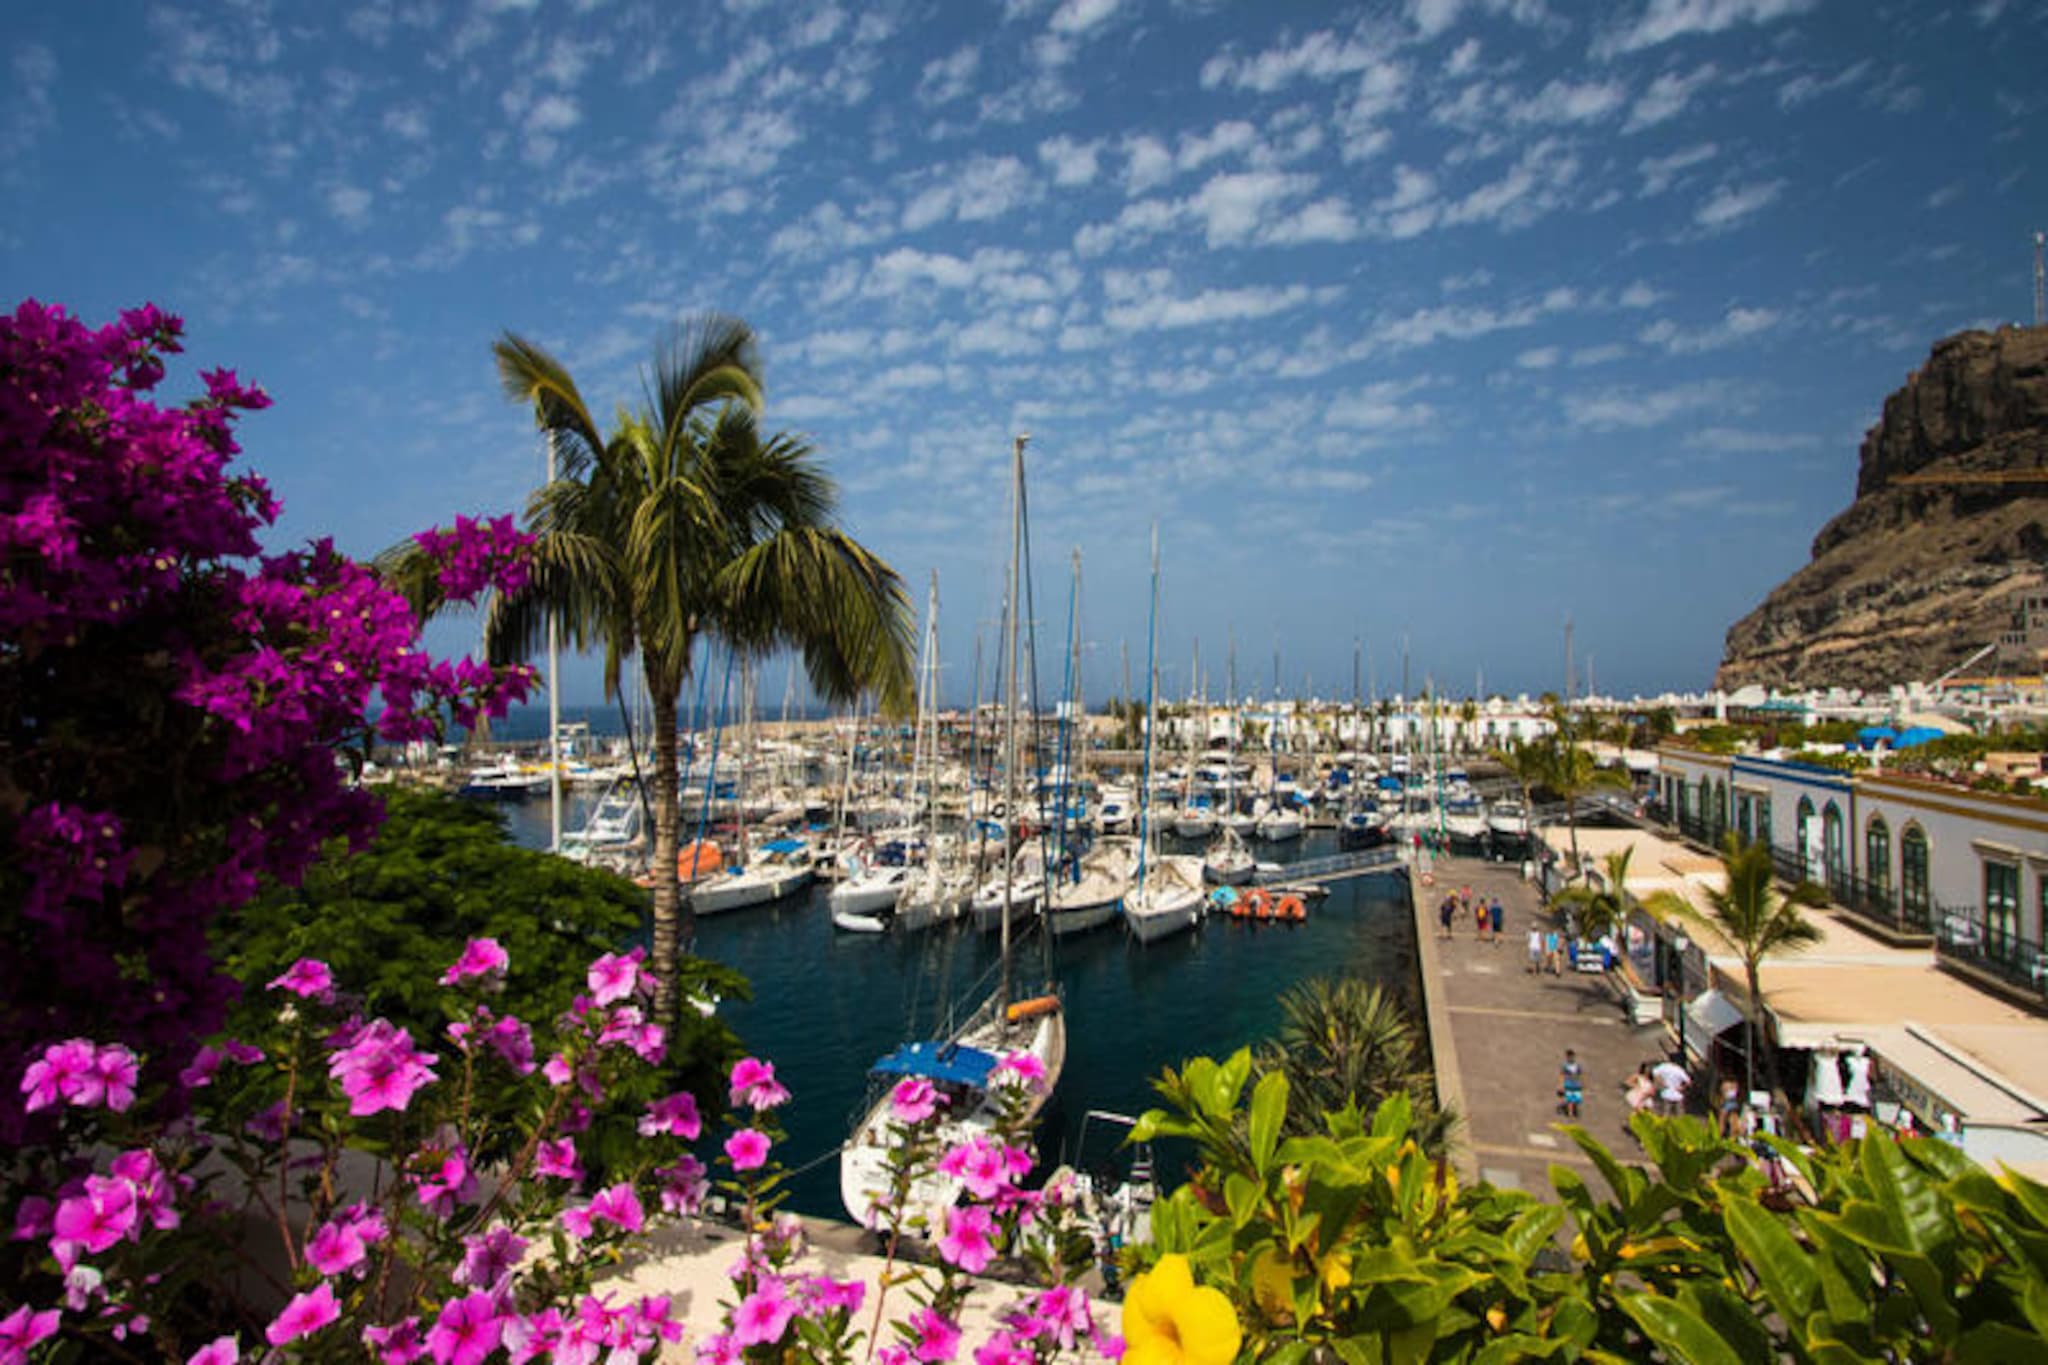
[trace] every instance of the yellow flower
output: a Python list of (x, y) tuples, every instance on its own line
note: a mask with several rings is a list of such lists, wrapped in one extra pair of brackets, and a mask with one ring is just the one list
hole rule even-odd
[(1125, 1297), (1122, 1322), (1127, 1347), (1123, 1365), (1226, 1365), (1234, 1359), (1241, 1343), (1241, 1332), (1231, 1301), (1217, 1289), (1195, 1286), (1186, 1256), (1169, 1253), (1152, 1270), (1132, 1281)]

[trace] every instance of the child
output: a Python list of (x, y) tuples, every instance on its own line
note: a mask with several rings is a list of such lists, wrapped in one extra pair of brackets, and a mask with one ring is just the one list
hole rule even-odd
[(1489, 906), (1490, 936), (1497, 946), (1502, 936), (1504, 925), (1504, 908), (1499, 898), (1494, 896)]
[(1567, 1049), (1564, 1055), (1564, 1061), (1560, 1069), (1561, 1087), (1559, 1092), (1563, 1099), (1562, 1110), (1567, 1117), (1575, 1118), (1579, 1117), (1583, 1094), (1583, 1069), (1577, 1061), (1573, 1049)]

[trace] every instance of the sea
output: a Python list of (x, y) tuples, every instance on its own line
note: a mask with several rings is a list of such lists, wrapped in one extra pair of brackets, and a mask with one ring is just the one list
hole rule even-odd
[[(1302, 924), (1250, 924), (1212, 917), (1194, 931), (1144, 946), (1114, 926), (1044, 944), (1035, 936), (1012, 949), (1015, 995), (1035, 995), (1049, 972), (1064, 997), (1068, 1028), (1066, 1068), (1037, 1133), (1041, 1167), (1102, 1165), (1116, 1132), (1098, 1120), (1083, 1126), (1091, 1109), (1134, 1116), (1159, 1103), (1152, 1083), (1163, 1071), (1202, 1054), (1219, 1058), (1274, 1036), (1282, 1022), (1278, 998), (1292, 985), (1318, 975), (1363, 977), (1416, 999), (1418, 985), (1414, 926), (1404, 877), (1380, 873), (1337, 882)], [(777, 903), (698, 920), (694, 951), (739, 970), (752, 984), (754, 999), (718, 1007), (751, 1052), (772, 1060), (793, 1098), (782, 1114), (793, 1211), (842, 1219), (835, 1157), (868, 1097), (868, 1067), (905, 1040), (933, 1036), (951, 1011), (964, 1012), (993, 990), (999, 942), (967, 922), (913, 935), (857, 935), (833, 929), (823, 883)], [(507, 807), (514, 838), (531, 848), (548, 845), (549, 807), (544, 799)], [(1257, 845), (1258, 856), (1278, 863), (1320, 857), (1337, 851), (1334, 832), (1312, 831), (1288, 845)], [(1160, 1151), (1161, 1183), (1177, 1185), (1187, 1154)], [(571, 828), (581, 813), (580, 801), (564, 816)]]

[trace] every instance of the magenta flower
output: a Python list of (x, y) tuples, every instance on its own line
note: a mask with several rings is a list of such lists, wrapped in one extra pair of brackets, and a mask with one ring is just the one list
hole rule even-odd
[(139, 1214), (134, 1186), (126, 1180), (95, 1175), (86, 1178), (84, 1193), (60, 1200), (53, 1219), (53, 1243), (75, 1243), (91, 1254), (99, 1254), (137, 1230)]
[(279, 1315), (266, 1328), (266, 1339), (274, 1346), (281, 1346), (317, 1331), (335, 1321), (339, 1316), (340, 1310), (331, 1285), (324, 1281), (314, 1289), (294, 1296)]
[(451, 1276), (455, 1283), (468, 1285), (495, 1294), (501, 1283), (516, 1268), (528, 1245), (527, 1240), (518, 1236), (507, 1226), (497, 1225), (480, 1235), (471, 1235), (463, 1237), (464, 1259)]
[(535, 1070), (534, 1051), (531, 1030), (522, 1020), (509, 1016), (496, 1020), (486, 1036), (487, 1045), (513, 1070), (521, 1076), (529, 1075)]
[(367, 1251), (361, 1236), (353, 1224), (331, 1222), (322, 1225), (307, 1241), (305, 1248), (306, 1261), (322, 1276), (335, 1276), (366, 1262)]
[(946, 1230), (939, 1240), (938, 1247), (942, 1258), (971, 1274), (980, 1274), (994, 1257), (994, 1222), (989, 1210), (979, 1205), (950, 1208), (946, 1213)]
[(760, 1344), (771, 1344), (779, 1341), (798, 1308), (787, 1298), (781, 1281), (770, 1278), (763, 1281), (760, 1287), (743, 1299), (734, 1311), (732, 1337), (737, 1345), (744, 1347)]
[(20, 1089), (28, 1098), (24, 1107), (32, 1113), (61, 1101), (72, 1101), (83, 1086), (94, 1084), (95, 1045), (84, 1039), (73, 1039), (47, 1047), (42, 1056), (26, 1068)]
[(55, 1333), (61, 1321), (60, 1311), (55, 1309), (37, 1311), (23, 1304), (0, 1321), (0, 1361), (26, 1361), (29, 1350)]
[(803, 1283), (803, 1293), (809, 1303), (821, 1312), (841, 1310), (853, 1313), (858, 1311), (864, 1299), (865, 1284), (858, 1280), (841, 1281), (821, 1275), (808, 1278)]
[(437, 1365), (480, 1365), (500, 1343), (503, 1331), (503, 1321), (491, 1294), (477, 1292), (446, 1304), (427, 1336), (427, 1346)]
[(660, 1201), (664, 1211), (674, 1214), (693, 1214), (699, 1210), (708, 1191), (708, 1171), (701, 1161), (686, 1152), (671, 1166), (657, 1167), (650, 1173), (660, 1182)]
[(996, 1199), (1012, 1188), (1015, 1181), (1030, 1170), (1030, 1158), (1027, 1152), (1009, 1147), (998, 1139), (988, 1135), (977, 1134), (967, 1142), (949, 1149), (940, 1159), (937, 1167), (940, 1172), (961, 1180), (975, 1198), (983, 1200)]
[(125, 1112), (133, 1102), (138, 1075), (137, 1059), (129, 1049), (119, 1044), (110, 1044), (99, 1049), (94, 1057), (93, 1076), (108, 1108), (116, 1112)]
[(592, 1216), (612, 1223), (628, 1233), (640, 1232), (644, 1225), (644, 1212), (635, 1191), (630, 1183), (621, 1182), (600, 1192), (593, 1198), (590, 1208)]
[(722, 1333), (704, 1337), (698, 1342), (695, 1358), (695, 1365), (739, 1365), (743, 1358), (741, 1345), (729, 1334)]
[(627, 998), (639, 987), (641, 972), (639, 950), (625, 955), (607, 954), (593, 962), (587, 973), (587, 983), (596, 1004), (602, 1006)]
[(388, 1326), (371, 1326), (363, 1329), (362, 1340), (376, 1353), (381, 1365), (408, 1365), (427, 1354), (427, 1348), (421, 1338), (418, 1317), (409, 1317)]
[(333, 981), (331, 971), (325, 963), (315, 959), (300, 958), (286, 972), (268, 983), (268, 990), (284, 990), (304, 998), (326, 1000), (333, 995)]
[(1037, 1357), (1026, 1341), (1021, 1341), (1010, 1329), (999, 1329), (991, 1335), (987, 1341), (976, 1349), (973, 1356), (974, 1365), (1035, 1365)]
[(567, 1084), (574, 1077), (574, 1071), (565, 1054), (557, 1052), (541, 1068), (542, 1074), (551, 1086), (559, 1088)]
[(904, 1124), (917, 1124), (929, 1119), (946, 1099), (927, 1079), (920, 1077), (907, 1077), (896, 1084), (891, 1093), (890, 1099), (893, 1116)]
[(742, 1172), (758, 1169), (764, 1164), (771, 1145), (769, 1139), (760, 1131), (750, 1128), (742, 1128), (728, 1137), (724, 1145), (724, 1150), (735, 1171)]
[(564, 1138), (557, 1140), (544, 1140), (537, 1146), (534, 1169), (538, 1175), (572, 1181), (580, 1181), (584, 1175), (573, 1140)]
[(998, 1076), (1014, 1076), (1017, 1081), (1036, 1088), (1042, 1087), (1047, 1077), (1047, 1072), (1044, 1062), (1034, 1054), (1022, 1050), (1004, 1055), (992, 1070)]
[(486, 937), (469, 940), (460, 956), (440, 978), (440, 985), (453, 985), (471, 978), (496, 975), (501, 977), (509, 967), (509, 955), (495, 939)]
[(777, 1107), (788, 1100), (790, 1094), (776, 1081), (773, 1064), (764, 1060), (748, 1057), (735, 1064), (730, 1079), (730, 1102), (734, 1107), (747, 1106), (759, 1112)]
[(199, 1349), (188, 1358), (186, 1365), (236, 1365), (240, 1358), (237, 1340), (231, 1336), (221, 1336)]
[(347, 1046), (333, 1054), (329, 1067), (331, 1078), (340, 1081), (344, 1092), (350, 1099), (350, 1113), (360, 1118), (386, 1110), (405, 1111), (416, 1091), (435, 1079), (434, 1055), (414, 1048), (408, 1031), (378, 1018), (355, 1033)]
[(420, 1204), (438, 1217), (447, 1218), (452, 1214), (457, 1204), (468, 1201), (476, 1191), (478, 1181), (466, 1162), (466, 1152), (458, 1145), (443, 1157), (438, 1165), (421, 1174), (418, 1180), (416, 1194)]
[(649, 1102), (646, 1114), (638, 1121), (637, 1130), (640, 1135), (649, 1137), (661, 1134), (678, 1135), (687, 1141), (696, 1139), (701, 1133), (701, 1120), (694, 1096), (685, 1091), (657, 1101)]
[(908, 1323), (918, 1337), (912, 1348), (915, 1360), (929, 1363), (951, 1361), (957, 1353), (960, 1343), (961, 1334), (959, 1326), (933, 1309), (925, 1308), (911, 1314)]

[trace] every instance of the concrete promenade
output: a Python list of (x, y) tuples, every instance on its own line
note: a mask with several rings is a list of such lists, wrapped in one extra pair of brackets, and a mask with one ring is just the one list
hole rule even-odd
[[(1529, 928), (1551, 928), (1534, 885), (1521, 881), (1518, 864), (1439, 856), (1433, 864), (1434, 886), (1424, 887), (1418, 873), (1413, 880), (1419, 960), (1440, 1096), (1465, 1118), (1454, 1156), (1460, 1175), (1551, 1197), (1548, 1167), (1559, 1162), (1591, 1175), (1592, 1165), (1555, 1125), (1569, 1121), (1559, 1112), (1559, 1071), (1566, 1048), (1574, 1049), (1584, 1070), (1584, 1101), (1578, 1122), (1626, 1160), (1639, 1150), (1626, 1130), (1622, 1083), (1643, 1059), (1665, 1055), (1670, 1042), (1661, 1022), (1631, 1028), (1616, 994), (1602, 975), (1573, 973), (1567, 959), (1560, 975), (1527, 973)], [(1437, 908), (1446, 894), (1465, 885), (1477, 897), (1500, 897), (1506, 915), (1499, 943), (1481, 942), (1469, 914), (1454, 918), (1450, 940), (1442, 940)]]

